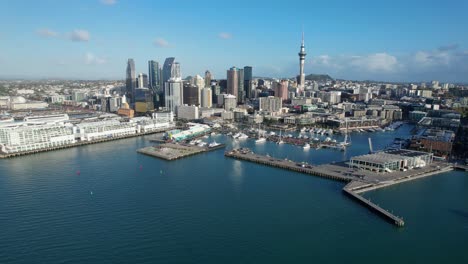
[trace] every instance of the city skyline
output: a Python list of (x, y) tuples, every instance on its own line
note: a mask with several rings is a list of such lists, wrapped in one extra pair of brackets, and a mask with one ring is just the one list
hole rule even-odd
[[(457, 1), (448, 1), (452, 4), (429, 1), (408, 3), (401, 1), (389, 3), (375, 3), (368, 1), (357, 3), (342, 3), (338, 2), (311, 4), (304, 1), (294, 1), (286, 6), (274, 3), (268, 4), (269, 16), (262, 16), (265, 10), (264, 2), (249, 3), (249, 9), (229, 8), (227, 4), (208, 1), (197, 3), (179, 1), (180, 8), (168, 3), (155, 4), (148, 1), (141, 1), (137, 4), (127, 1), (108, 1), (90, 0), (77, 3), (63, 3), (52, 1), (25, 4), (21, 1), (0, 5), (10, 23), (0, 26), (0, 78), (121, 79), (125, 73), (121, 66), (129, 57), (135, 60), (136, 72), (147, 72), (149, 59), (161, 62), (168, 57), (175, 57), (184, 67), (183, 76), (202, 74), (209, 69), (216, 78), (223, 78), (225, 71), (233, 65), (252, 65), (255, 69), (255, 76), (276, 77), (293, 77), (297, 75), (297, 49), (300, 42), (302, 25), (304, 25), (308, 55), (305, 61), (305, 74), (328, 74), (334, 78), (358, 80), (397, 81), (427, 81), (435, 79), (445, 82), (468, 82), (468, 37), (463, 32), (466, 25), (461, 19), (468, 4)], [(211, 14), (201, 19), (196, 19), (198, 9)], [(185, 19), (175, 20), (170, 19), (172, 12), (177, 12)], [(140, 15), (127, 19), (123, 19), (126, 12)], [(149, 16), (154, 9), (158, 9), (158, 16)], [(20, 18), (22, 23), (15, 23)], [(220, 9), (224, 12), (214, 12)]]

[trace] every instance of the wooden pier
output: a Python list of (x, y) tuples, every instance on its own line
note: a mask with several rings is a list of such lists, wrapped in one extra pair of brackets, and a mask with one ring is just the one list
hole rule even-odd
[(402, 218), (396, 216), (367, 199), (355, 192), (345, 186), (343, 190), (346, 194), (353, 198), (367, 207), (371, 210), (379, 214), (399, 227), (403, 227), (405, 223), (404, 222)]

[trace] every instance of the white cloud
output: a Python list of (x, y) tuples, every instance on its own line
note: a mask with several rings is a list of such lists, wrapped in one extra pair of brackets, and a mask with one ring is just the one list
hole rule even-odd
[(88, 53), (85, 54), (85, 63), (88, 65), (98, 65), (107, 63), (107, 60), (104, 58), (95, 56), (93, 53), (88, 52)]
[(398, 66), (398, 61), (396, 57), (385, 53), (376, 53), (365, 56), (352, 58), (350, 62), (351, 66), (355, 66), (363, 70), (366, 70), (372, 72), (391, 72), (396, 70)]
[(105, 5), (113, 5), (117, 3), (117, 1), (115, 0), (100, 0), (101, 3)]
[(86, 30), (77, 29), (68, 34), (69, 39), (75, 42), (86, 42), (90, 40), (90, 33)]
[(224, 32), (222, 32), (218, 34), (218, 37), (222, 39), (230, 39), (232, 38), (232, 34), (230, 33)]
[(159, 47), (170, 47), (170, 46), (169, 42), (162, 38), (158, 38), (154, 41), (154, 45), (158, 46)]
[(58, 33), (52, 30), (45, 28), (41, 28), (43, 29), (39, 29), (36, 31), (36, 35), (37, 34), (42, 37), (54, 37), (58, 36)]
[[(306, 72), (313, 73), (325, 73), (329, 74), (333, 77), (347, 79), (359, 79), (397, 81), (417, 81), (437, 79), (443, 81), (468, 81), (468, 51), (461, 49), (455, 44), (453, 44), (428, 50), (423, 50), (407, 53), (392, 54), (385, 52), (355, 55), (323, 55), (315, 56), (309, 60), (306, 66)], [(293, 73), (297, 72), (297, 66), (294, 64)]]

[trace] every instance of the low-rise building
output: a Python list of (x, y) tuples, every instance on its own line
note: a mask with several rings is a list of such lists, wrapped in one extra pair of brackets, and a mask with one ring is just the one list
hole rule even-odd
[(193, 105), (191, 106), (186, 105), (182, 105), (177, 108), (177, 117), (180, 119), (192, 120), (201, 118), (200, 117), (199, 113), (199, 109), (198, 107)]
[(424, 167), (432, 163), (433, 158), (433, 154), (424, 152), (409, 150), (391, 150), (389, 151), (379, 152), (371, 154), (359, 156), (352, 157), (349, 162), (349, 166), (353, 168), (357, 168), (381, 173), (390, 173), (394, 171)]

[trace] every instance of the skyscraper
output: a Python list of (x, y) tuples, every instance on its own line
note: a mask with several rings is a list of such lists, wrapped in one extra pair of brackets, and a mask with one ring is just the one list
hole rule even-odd
[(279, 82), (274, 82), (274, 87), (275, 97), (278, 97), (282, 99), (283, 100), (287, 100), (288, 98), (288, 81), (286, 80), (282, 80)]
[(301, 45), (300, 52), (298, 53), (300, 61), (300, 66), (299, 79), (298, 86), (299, 90), (303, 91), (305, 83), (304, 64), (306, 55), (304, 41), (304, 31), (302, 34), (302, 41)]
[(133, 59), (128, 59), (126, 71), (126, 89), (125, 94), (132, 104), (134, 101), (134, 91), (136, 87), (136, 79), (135, 68), (135, 64)]
[(231, 67), (227, 72), (227, 93), (233, 95), (237, 97), (239, 93), (239, 82), (238, 69), (235, 67)]
[(201, 106), (207, 108), (211, 108), (212, 106), (212, 92), (211, 88), (203, 88), (202, 91), (201, 102)]
[(160, 73), (159, 64), (157, 61), (151, 60), (149, 62), (148, 60), (148, 64), (149, 84), (149, 88), (150, 88), (154, 91), (152, 92), (158, 93), (161, 89), (161, 78)]
[(138, 76), (138, 88), (148, 88), (149, 83), (148, 82), (148, 75), (143, 73), (140, 73)]
[(252, 82), (253, 78), (253, 74), (252, 67), (250, 66), (245, 66), (244, 69), (244, 93), (246, 98), (251, 98)]
[(207, 88), (211, 87), (212, 73), (211, 75), (210, 71), (207, 70), (205, 73), (205, 88)]
[(175, 58), (173, 57), (168, 57), (170, 58), (166, 58), (166, 59), (163, 66), (162, 71), (162, 83), (164, 84), (171, 78), (172, 68), (173, 65), (175, 61)]
[(199, 105), (199, 90), (197, 86), (188, 82), (187, 82), (183, 84), (183, 103), (187, 105)]
[(237, 96), (239, 104), (240, 103), (244, 103), (245, 101), (244, 81), (244, 69), (238, 69), (238, 94), (234, 96)]
[(180, 67), (180, 63), (176, 62), (174, 62), (171, 69), (171, 74), (170, 79), (176, 80), (177, 81), (181, 81), (182, 79), (182, 77)]
[(174, 112), (172, 113), (176, 113), (177, 107), (183, 104), (183, 84), (181, 80), (171, 79), (165, 83), (165, 106), (168, 110)]

